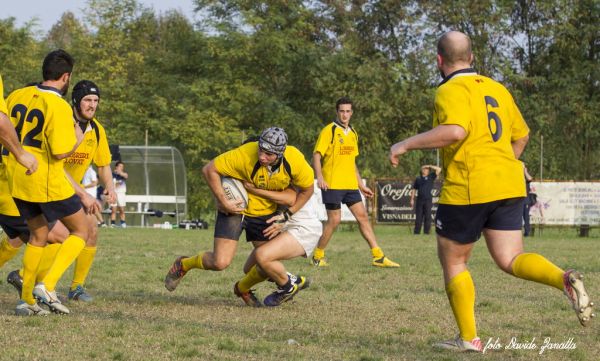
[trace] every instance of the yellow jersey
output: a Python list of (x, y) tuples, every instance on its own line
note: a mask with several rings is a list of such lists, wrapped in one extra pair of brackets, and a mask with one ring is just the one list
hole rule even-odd
[(525, 196), (525, 187), (522, 163), (515, 157), (511, 143), (528, 135), (529, 129), (511, 95), (503, 85), (487, 77), (479, 75), (473, 69), (462, 69), (448, 76), (436, 91), (433, 126), (444, 125), (458, 125), (465, 129), (467, 136), (461, 141), (442, 148), (443, 165), (445, 177), (440, 197), (439, 204), (464, 205), (485, 203), (498, 200)]
[(7, 166), (7, 172), (10, 190), (13, 197), (26, 201), (38, 203), (44, 203), (66, 199), (74, 195), (74, 190), (67, 177), (64, 168), (64, 160), (58, 160), (53, 155), (69, 153), (76, 143), (73, 114), (70, 106), (62, 97), (57, 89), (41, 85), (37, 85), (19, 89), (10, 94), (7, 99), (7, 103), (10, 119), (14, 126), (23, 148), (34, 155), (38, 162), (38, 170), (31, 175), (26, 175), (26, 169), (17, 162), (12, 154), (8, 157)]
[[(261, 166), (258, 160), (258, 142), (250, 142), (224, 153), (214, 158), (214, 164), (218, 172), (222, 175), (253, 183), (257, 188), (274, 191), (282, 191), (292, 184), (301, 188), (313, 187), (314, 181), (314, 172), (302, 153), (297, 148), (288, 145), (285, 150), (281, 164), (276, 170)], [(248, 206), (243, 213), (249, 216), (262, 216), (271, 214), (276, 211), (278, 205), (271, 200), (248, 193)]]
[(4, 113), (4, 114), (8, 115), (8, 112), (6, 103), (4, 97), (3, 82), (1, 74), (0, 76), (0, 112)]
[(81, 183), (84, 175), (92, 162), (98, 167), (110, 165), (111, 161), (111, 155), (104, 127), (94, 118), (88, 122), (84, 134), (84, 139), (74, 152), (65, 160), (65, 169), (72, 177), (75, 181)]
[(313, 151), (321, 154), (321, 166), (323, 177), (330, 189), (345, 190), (354, 190), (358, 189), (358, 181), (356, 175), (356, 166), (355, 159), (359, 155), (358, 144), (358, 136), (355, 130), (349, 125), (346, 129), (340, 124), (336, 122), (332, 122), (321, 130)]
[(5, 166), (6, 157), (2, 157), (4, 162), (2, 163), (0, 165), (0, 214), (8, 216), (20, 216), (18, 209), (15, 204), (10, 192), (8, 180), (6, 172), (6, 164)]
[[(18, 209), (17, 209), (9, 189), (5, 163), (6, 161), (6, 157), (0, 155), (0, 214), (10, 216), (20, 216)], [(0, 74), (0, 113), (8, 114), (7, 106), (4, 99), (3, 86), (3, 82)], [(0, 149), (2, 149), (1, 144)]]

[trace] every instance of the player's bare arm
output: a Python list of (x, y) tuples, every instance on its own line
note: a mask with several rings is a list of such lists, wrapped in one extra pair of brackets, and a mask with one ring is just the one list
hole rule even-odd
[(92, 214), (97, 211), (100, 211), (98, 204), (95, 198), (93, 197), (84, 190), (79, 183), (74, 181), (70, 174), (66, 170), (65, 172), (66, 176), (73, 187), (76, 193), (79, 197), (82, 205), (84, 209), (87, 214)]
[(327, 190), (328, 189), (328, 185), (326, 181), (324, 180), (322, 172), (322, 167), (321, 162), (322, 156), (319, 152), (315, 152), (313, 155), (313, 169), (314, 169), (318, 187), (323, 190)]
[(392, 166), (396, 168), (399, 163), (399, 156), (411, 150), (422, 149), (432, 149), (444, 147), (455, 143), (464, 139), (468, 135), (465, 129), (458, 125), (440, 125), (426, 132), (418, 134), (397, 143), (391, 147), (389, 159)]
[(225, 213), (232, 214), (240, 214), (244, 209), (235, 201), (227, 199), (221, 183), (221, 174), (217, 170), (212, 159), (208, 164), (204, 166), (202, 170), (204, 178), (206, 179), (208, 185), (216, 199), (217, 203), (217, 208), (221, 211)]
[(366, 197), (368, 198), (372, 198), (374, 194), (372, 190), (367, 186), (363, 183), (358, 167), (355, 164), (355, 168), (356, 172), (355, 172), (360, 192)]
[(290, 207), (295, 203), (296, 199), (297, 192), (291, 187), (287, 188), (282, 191), (273, 191), (262, 189), (256, 187), (250, 182), (244, 180), (243, 184), (245, 188), (248, 192), (261, 197), (266, 198), (274, 202), (279, 205)]
[(440, 176), (438, 175), (440, 174), (442, 169), (440, 169), (442, 168), (434, 165), (427, 165), (427, 167), (435, 171), (436, 176)]
[(519, 159), (525, 148), (527, 144), (529, 139), (529, 135), (526, 136), (515, 140), (511, 143), (515, 157), (515, 158)]
[(98, 167), (98, 176), (104, 187), (104, 193), (107, 197), (106, 201), (110, 204), (114, 204), (118, 200), (114, 189), (114, 184), (112, 178), (112, 172), (109, 164), (105, 166)]
[(312, 196), (314, 192), (314, 188), (312, 185), (306, 188), (298, 188), (298, 192), (297, 194), (296, 201), (293, 205), (289, 207), (289, 211), (293, 214), (300, 210), (310, 199)]
[(314, 191), (314, 187), (309, 187), (305, 188), (299, 188), (297, 193), (296, 202), (284, 212), (281, 212), (267, 220), (266, 222), (272, 224), (264, 230), (263, 234), (271, 239), (281, 232), (281, 228), (282, 229), (285, 222), (288, 221), (291, 216), (302, 208), (306, 203), (311, 198)]
[(128, 179), (128, 173), (124, 172), (125, 171), (115, 170), (115, 173), (124, 178), (124, 179)]

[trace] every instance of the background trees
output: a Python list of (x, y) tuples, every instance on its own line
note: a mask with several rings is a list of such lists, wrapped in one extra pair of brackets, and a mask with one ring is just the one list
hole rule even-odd
[(600, 2), (593, 0), (514, 1), (492, 0), (481, 1), (315, 0), (262, 1), (248, 0), (195, 0), (196, 10), (204, 16), (194, 25), (184, 15), (174, 11), (159, 15), (132, 0), (89, 0), (86, 14), (65, 13), (47, 34), (37, 34), (33, 24), (16, 27), (13, 19), (0, 19), (0, 71), (4, 77), (6, 94), (27, 83), (40, 80), (40, 61), (48, 50), (62, 46), (77, 59), (74, 80), (88, 78), (98, 82), (104, 94), (98, 117), (106, 126), (112, 144), (144, 144), (146, 132), (151, 145), (174, 145), (183, 152), (188, 169), (191, 212), (196, 216), (211, 208), (211, 201), (199, 171), (202, 165), (214, 156), (273, 124), (286, 128), (291, 142), (309, 156), (319, 129), (334, 118), (335, 99), (346, 94), (355, 100), (354, 124), (362, 138), (359, 165), (365, 177), (395, 177), (414, 176), (423, 162), (436, 162), (435, 151), (416, 152), (405, 158), (399, 170), (388, 167), (386, 155), (390, 145), (399, 139), (431, 127), (432, 98), (439, 78), (435, 64), (435, 39), (446, 30), (459, 29), (473, 37), (477, 71), (507, 83), (531, 128), (531, 141), (523, 157), (532, 171), (539, 172), (541, 136), (544, 140), (544, 178), (584, 180), (600, 178), (599, 131), (600, 43)]

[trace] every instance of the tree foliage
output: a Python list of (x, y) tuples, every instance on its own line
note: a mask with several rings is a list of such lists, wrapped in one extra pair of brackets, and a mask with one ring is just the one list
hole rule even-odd
[(195, 24), (176, 10), (158, 14), (134, 0), (87, 0), (86, 13), (66, 12), (42, 38), (35, 33), (35, 22), (17, 28), (13, 18), (0, 19), (0, 60), (7, 93), (29, 82), (40, 80), (40, 61), (50, 49), (63, 48), (75, 55), (76, 63), (73, 80), (92, 79), (100, 85), (103, 95), (98, 117), (105, 125), (112, 144), (144, 144), (146, 133), (152, 145), (174, 145), (183, 152), (188, 170), (191, 215), (200, 215), (211, 208), (211, 199), (199, 169), (214, 156), (240, 143), (246, 136), (258, 134), (265, 127), (276, 125), (286, 128), (291, 142), (310, 157), (319, 129), (335, 118), (334, 100), (346, 94), (355, 100), (353, 124), (360, 134), (361, 154), (357, 163), (364, 177), (402, 177), (415, 175), (420, 164), (436, 162), (436, 151), (416, 152), (404, 158), (399, 170), (388, 167), (387, 152), (394, 141), (431, 128), (432, 98), (440, 78), (435, 65), (435, 40), (444, 32), (454, 28), (472, 36), (477, 71), (505, 82), (513, 94), (531, 129), (531, 141), (523, 157), (533, 170), (539, 168), (542, 135), (544, 178), (585, 180), (600, 178), (600, 132), (597, 123), (599, 105), (600, 3), (594, 0), (513, 1), (429, 0), (309, 0), (194, 0), (200, 18)]

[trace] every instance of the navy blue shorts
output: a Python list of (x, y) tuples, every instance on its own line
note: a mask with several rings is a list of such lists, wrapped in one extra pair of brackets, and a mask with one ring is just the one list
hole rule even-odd
[(75, 194), (72, 196), (63, 200), (41, 203), (30, 202), (14, 198), (15, 203), (22, 217), (27, 220), (31, 219), (43, 214), (48, 222), (52, 222), (74, 214), (82, 208), (81, 199)]
[(19, 216), (9, 216), (0, 214), (0, 225), (9, 238), (12, 239), (22, 236), (28, 240), (30, 233), (24, 218)]
[(437, 234), (446, 238), (465, 244), (476, 242), (480, 238), (483, 229), (502, 230), (521, 230), (523, 209), (525, 198), (510, 198), (486, 203), (470, 205), (457, 205), (439, 204), (437, 209), (435, 225)]
[[(0, 226), (4, 231), (10, 239), (20, 237), (23, 242), (27, 242), (29, 240), (30, 232), (27, 226), (26, 221), (23, 217), (19, 216), (9, 216), (0, 214)], [(56, 221), (48, 223), (48, 229), (51, 230), (56, 223)]]
[(267, 241), (270, 239), (264, 235), (263, 232), (269, 225), (266, 221), (275, 215), (275, 213), (265, 216), (259, 216), (255, 217), (238, 215), (239, 214), (225, 214), (221, 212), (218, 212), (215, 226), (214, 237), (234, 240), (238, 241), (244, 229), (246, 233), (246, 239), (248, 242), (257, 241)]
[(235, 240), (237, 241), (241, 235), (242, 231), (242, 224), (243, 216), (240, 214), (226, 214), (219, 211), (218, 210), (215, 224), (214, 237), (217, 238), (221, 238)]
[(358, 189), (352, 190), (334, 190), (331, 189), (327, 190), (321, 190), (322, 197), (322, 201), (325, 206), (326, 210), (336, 210), (341, 208), (341, 203), (345, 204), (349, 207), (357, 203), (362, 201), (362, 197), (360, 192)]

